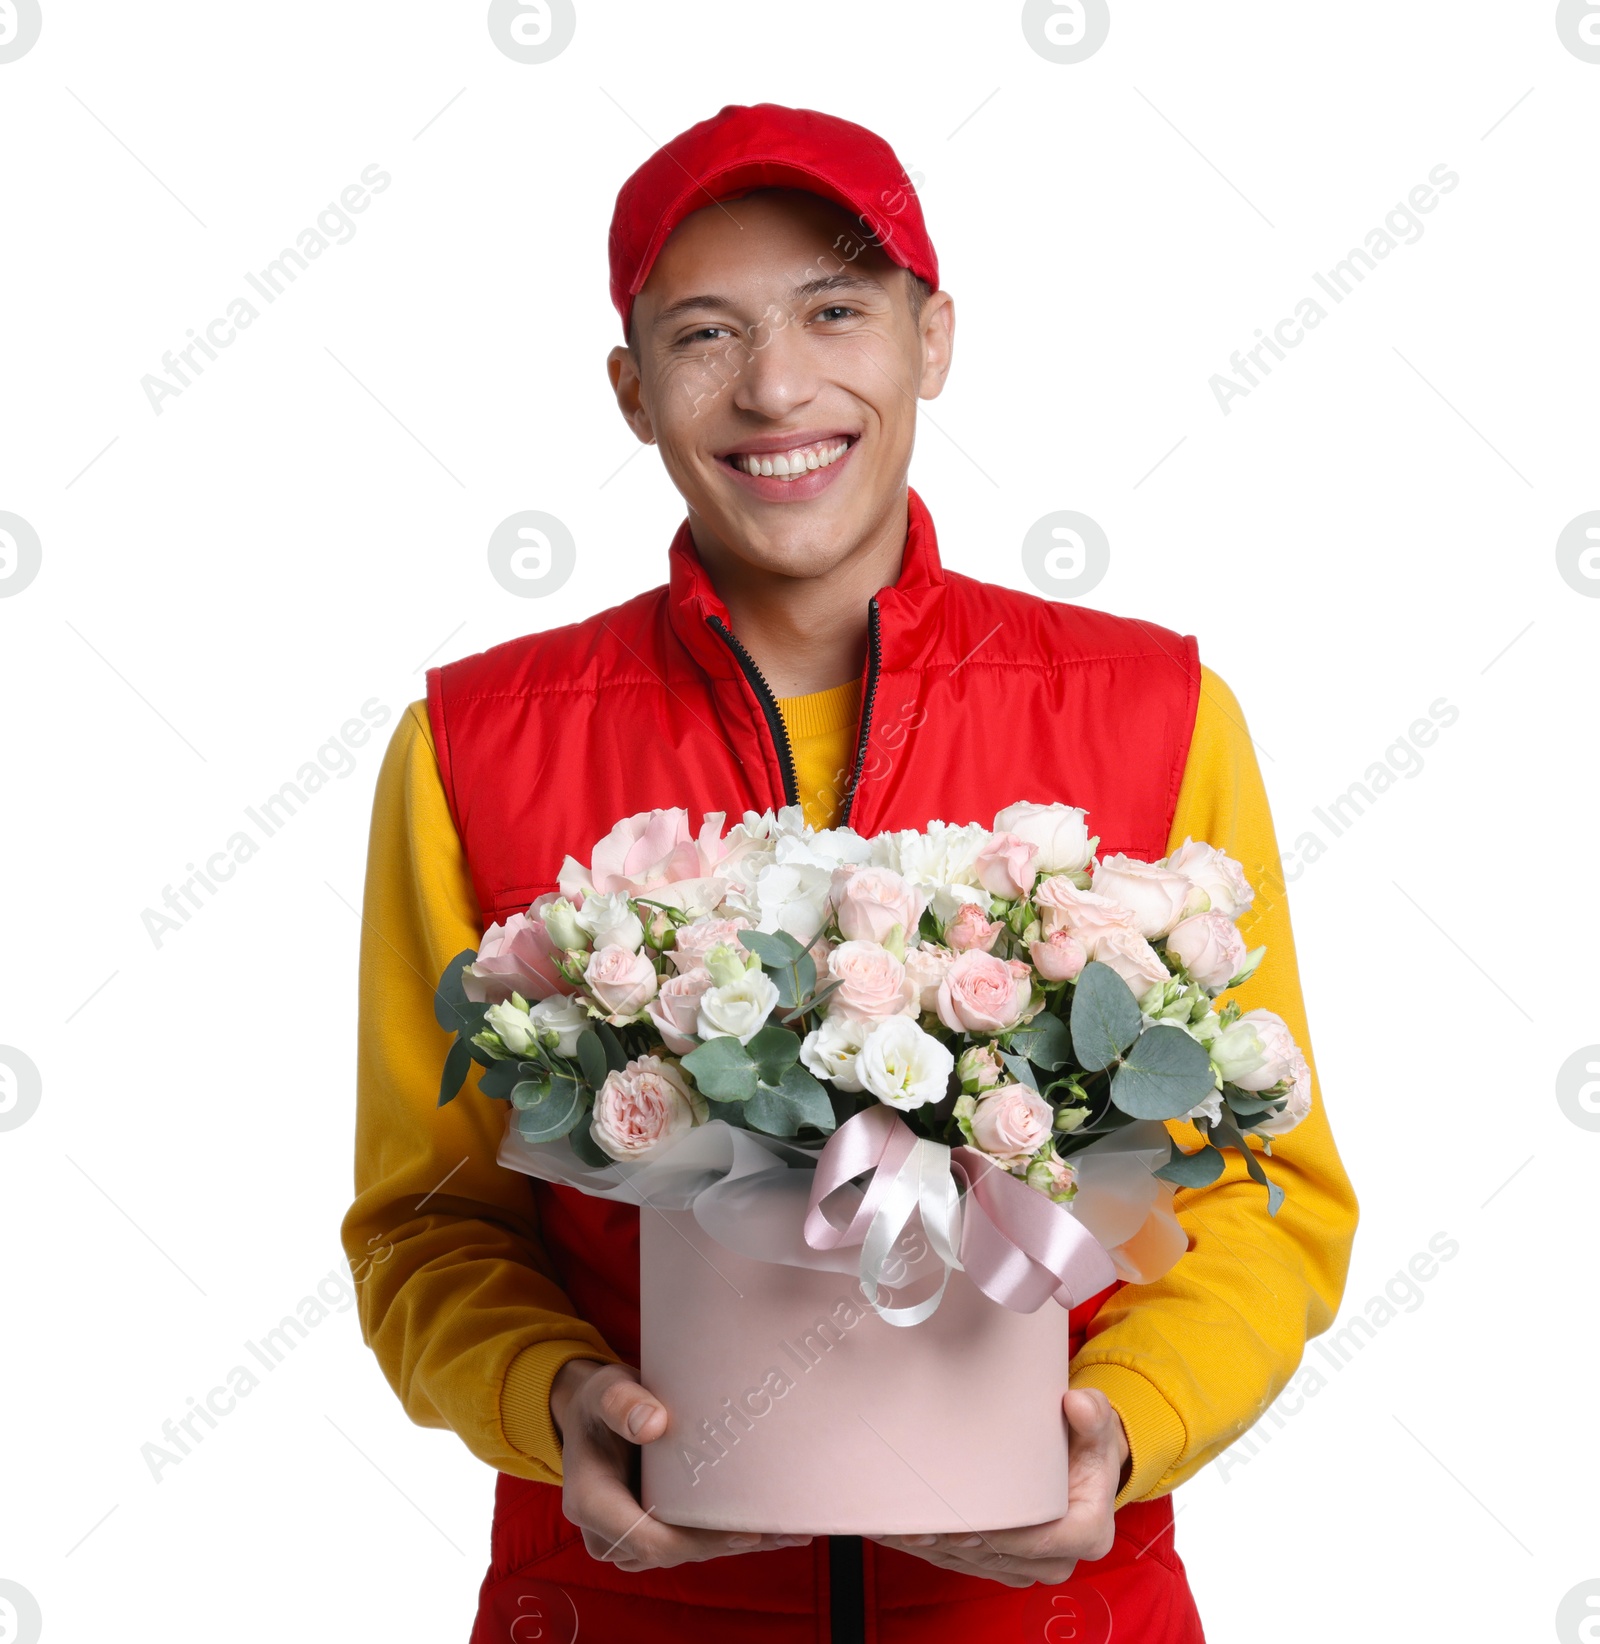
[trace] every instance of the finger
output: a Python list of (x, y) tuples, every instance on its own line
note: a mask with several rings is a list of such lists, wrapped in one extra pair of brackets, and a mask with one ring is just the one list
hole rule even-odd
[(599, 1394), (597, 1405), (601, 1417), (613, 1432), (633, 1443), (640, 1444), (652, 1442), (665, 1434), (669, 1417), (664, 1406), (640, 1384), (622, 1371), (618, 1371)]

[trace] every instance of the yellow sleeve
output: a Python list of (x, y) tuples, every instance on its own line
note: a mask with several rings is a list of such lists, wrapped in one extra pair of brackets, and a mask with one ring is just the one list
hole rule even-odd
[(597, 1331), (579, 1319), (551, 1274), (541, 1247), (529, 1181), (495, 1162), (506, 1108), (477, 1094), (475, 1072), (453, 1104), (436, 1107), (440, 1075), (450, 1038), (435, 1023), (431, 995), (448, 959), (479, 942), (479, 917), (462, 849), (447, 808), (424, 704), (416, 702), (403, 715), (386, 752), (377, 786), (369, 845), (360, 960), (355, 1199), (342, 1224), (342, 1241), (356, 1278), (363, 1334), (413, 1422), (452, 1428), (474, 1454), (499, 1470), (542, 1482), (560, 1482), (561, 1451), (549, 1409), (550, 1384), (561, 1365), (573, 1358), (617, 1361)]
[[(1160, 1496), (1188, 1478), (1256, 1421), (1298, 1367), (1306, 1341), (1330, 1325), (1342, 1294), (1358, 1212), (1355, 1196), (1335, 1148), (1315, 1071), (1272, 820), (1244, 717), (1226, 684), (1203, 668), (1200, 701), (1168, 849), (1176, 849), (1188, 837), (1214, 845), (1239, 861), (1256, 892), (1253, 908), (1239, 922), (1247, 946), (1268, 948), (1258, 973), (1233, 993), (1243, 1010), (1265, 1006), (1283, 1018), (1313, 1067), (1313, 1112), (1297, 1129), (1275, 1141), (1266, 1168), (1287, 1195), (1276, 1217), (1267, 1216), (1264, 1190), (1250, 1180), (1235, 1154), (1217, 1183), (1176, 1195), (1176, 1211), (1190, 1238), (1190, 1250), (1166, 1277), (1152, 1284), (1124, 1287), (1101, 1309), (1072, 1368), (1072, 1386), (1100, 1388), (1123, 1420), (1131, 1451), (1131, 1473), (1117, 1503)], [(1200, 1142), (1193, 1126), (1174, 1124), (1171, 1131), (1187, 1150)]]

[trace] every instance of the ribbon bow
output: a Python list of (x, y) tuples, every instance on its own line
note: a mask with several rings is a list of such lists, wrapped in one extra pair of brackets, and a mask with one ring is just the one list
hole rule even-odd
[[(886, 1323), (909, 1327), (930, 1317), (942, 1300), (952, 1270), (962, 1269), (985, 1296), (1017, 1312), (1034, 1312), (1052, 1297), (1068, 1309), (1113, 1283), (1117, 1272), (1107, 1251), (1076, 1218), (971, 1147), (954, 1149), (919, 1137), (890, 1109), (878, 1104), (847, 1120), (826, 1143), (815, 1170), (804, 1226), (805, 1243), (816, 1251), (859, 1245), (862, 1292)], [(915, 1211), (943, 1271), (937, 1291), (923, 1301), (904, 1307), (883, 1306), (877, 1294), (894, 1245)], [(827, 1214), (827, 1200), (854, 1178), (871, 1173), (850, 1221), (842, 1227)]]

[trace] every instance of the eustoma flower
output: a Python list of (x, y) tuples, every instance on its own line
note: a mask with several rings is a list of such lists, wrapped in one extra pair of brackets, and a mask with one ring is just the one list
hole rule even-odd
[(908, 1018), (898, 1017), (879, 1023), (868, 1032), (854, 1066), (862, 1087), (890, 1107), (910, 1109), (941, 1100), (946, 1094), (955, 1059), (948, 1048)]

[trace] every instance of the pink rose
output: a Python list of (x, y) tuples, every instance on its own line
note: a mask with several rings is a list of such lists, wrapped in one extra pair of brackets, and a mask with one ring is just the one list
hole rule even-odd
[(596, 949), (589, 957), (584, 973), (589, 992), (614, 1023), (635, 1016), (656, 995), (658, 984), (657, 974), (649, 957), (643, 952), (636, 953), (623, 946), (613, 944)]
[(1088, 960), (1087, 951), (1081, 939), (1064, 929), (1057, 929), (1048, 937), (1030, 944), (1029, 953), (1034, 967), (1045, 980), (1052, 982), (1068, 981), (1076, 978)]
[(937, 1008), (937, 990), (955, 957), (950, 949), (932, 944), (922, 944), (907, 952), (904, 962), (906, 976), (916, 991), (919, 1010), (932, 1011)]
[(915, 1015), (918, 998), (901, 962), (877, 944), (860, 939), (840, 943), (827, 957), (828, 975), (843, 984), (827, 999), (828, 1013), (860, 1021), (876, 1021), (899, 1015)]
[(1181, 962), (1194, 980), (1209, 993), (1219, 993), (1243, 965), (1247, 952), (1244, 941), (1231, 918), (1224, 913), (1212, 911), (1191, 916), (1174, 927), (1166, 941), (1167, 951)]
[(552, 963), (557, 951), (537, 910), (557, 899), (553, 893), (539, 898), (526, 914), (513, 914), (504, 924), (492, 923), (482, 940), (476, 961), (464, 974), (463, 989), (469, 1000), (494, 1004), (506, 1002), (514, 991), (530, 1001), (577, 991)]
[(1202, 895), (1191, 881), (1170, 869), (1118, 853), (1099, 860), (1092, 874), (1092, 890), (1131, 911), (1134, 928), (1147, 939), (1166, 935), (1183, 918), (1191, 904), (1198, 906)]
[(846, 940), (886, 941), (897, 925), (908, 945), (914, 941), (925, 902), (923, 894), (890, 868), (844, 865), (834, 871), (830, 892), (841, 934)]
[(1096, 961), (1111, 967), (1128, 985), (1137, 1000), (1154, 985), (1169, 980), (1170, 974), (1158, 953), (1143, 937), (1133, 930), (1121, 929), (1108, 932), (1097, 943), (1093, 956)]
[(1095, 957), (1098, 941), (1112, 929), (1132, 929), (1133, 917), (1129, 909), (1104, 897), (1078, 889), (1066, 875), (1053, 875), (1042, 882), (1034, 892), (1032, 899), (1046, 938), (1058, 930), (1065, 930), (1078, 937), (1090, 958)]
[(998, 1087), (979, 1099), (970, 1122), (975, 1143), (984, 1152), (1001, 1159), (1013, 1159), (1036, 1152), (1051, 1135), (1053, 1110), (1036, 1092), (1015, 1083)]
[(739, 948), (738, 933), (751, 927), (749, 921), (741, 917), (722, 919), (711, 918), (696, 920), (677, 929), (674, 947), (668, 953), (678, 972), (687, 973), (703, 965), (706, 953), (714, 946), (724, 943)]
[(1231, 1082), (1246, 1090), (1260, 1091), (1297, 1074), (1296, 1058), (1303, 1058), (1286, 1023), (1275, 1013), (1262, 1007), (1242, 1013), (1235, 1025), (1248, 1025), (1254, 1027), (1265, 1053), (1265, 1059), (1260, 1066), (1249, 1072), (1235, 1076)]
[(617, 822), (608, 835), (595, 845), (588, 870), (569, 856), (562, 865), (559, 883), (562, 894), (569, 896), (591, 887), (599, 892), (623, 892), (631, 896), (645, 895), (654, 887), (673, 881), (697, 878), (701, 875), (701, 859), (689, 830), (687, 812), (681, 809), (644, 811)]
[(981, 951), (966, 951), (954, 961), (939, 987), (936, 1010), (942, 1022), (955, 1032), (999, 1033), (1016, 1025), (1031, 1000), (1031, 974), (1028, 966), (1018, 961), (1005, 961)]
[(715, 984), (708, 967), (700, 966), (670, 977), (661, 984), (657, 993), (647, 1006), (647, 1013), (661, 1035), (666, 1047), (675, 1054), (682, 1055), (694, 1047), (701, 996)]
[(1163, 866), (1181, 874), (1209, 895), (1211, 910), (1235, 920), (1253, 905), (1254, 894), (1240, 863), (1210, 845), (1186, 837), (1183, 845), (1164, 859)]
[(1309, 1063), (1297, 1047), (1289, 1061), (1288, 1077), (1292, 1080), (1287, 1105), (1279, 1112), (1254, 1127), (1256, 1133), (1271, 1136), (1280, 1136), (1292, 1130), (1308, 1116), (1312, 1103), (1312, 1077)]
[(989, 842), (977, 855), (974, 866), (980, 884), (993, 895), (1009, 899), (1020, 899), (1032, 888), (1040, 846), (1013, 833), (1001, 833), (992, 836)]
[(613, 1159), (624, 1162), (643, 1159), (670, 1144), (710, 1116), (706, 1103), (684, 1078), (677, 1066), (654, 1056), (643, 1056), (632, 1061), (623, 1069), (610, 1072), (597, 1093), (591, 1118), (591, 1135), (598, 1146)]
[(989, 921), (975, 903), (962, 903), (954, 919), (945, 927), (945, 943), (957, 953), (976, 950), (987, 953), (1003, 928), (1003, 923)]

